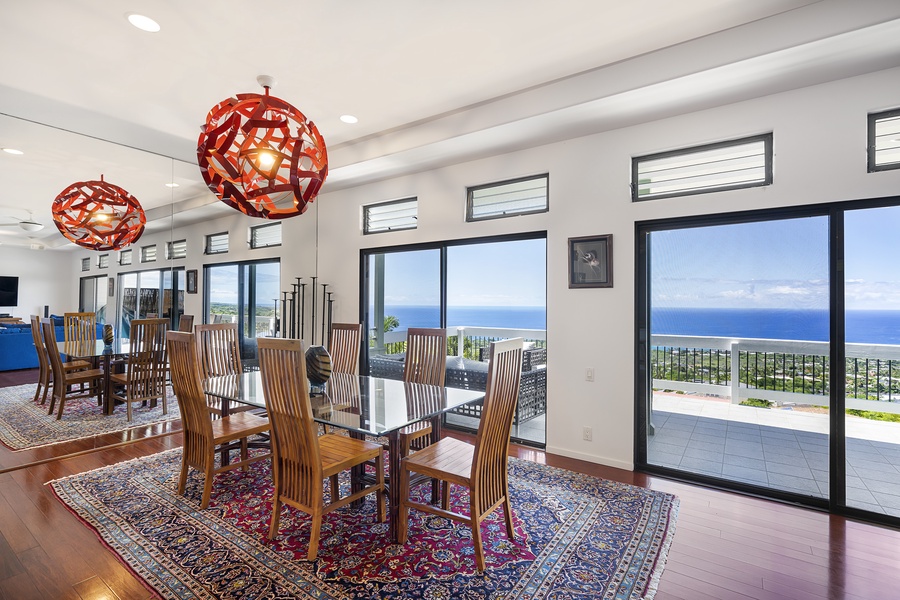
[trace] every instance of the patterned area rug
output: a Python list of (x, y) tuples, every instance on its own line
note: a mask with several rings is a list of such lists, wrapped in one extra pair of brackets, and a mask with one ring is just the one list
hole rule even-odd
[(35, 383), (0, 388), (0, 442), (12, 450), (20, 450), (125, 430), (158, 422), (180, 418), (179, 408), (174, 395), (169, 387), (168, 414), (163, 415), (161, 404), (151, 409), (135, 402), (132, 407), (133, 415), (132, 423), (127, 422), (125, 404), (115, 407), (113, 415), (104, 415), (95, 397), (67, 400), (62, 420), (57, 420), (55, 415), (48, 415), (49, 398), (44, 406), (33, 402)]
[[(307, 516), (288, 507), (283, 508), (280, 535), (273, 541), (267, 540), (272, 488), (269, 460), (253, 464), (248, 472), (233, 471), (217, 476), (209, 509), (200, 512), (201, 478), (192, 472), (185, 497), (174, 495), (182, 450), (177, 449), (50, 482), (56, 494), (69, 509), (93, 529), (107, 546), (161, 598), (426, 598), (641, 599), (653, 597), (674, 532), (678, 501), (675, 496), (510, 458), (510, 483), (517, 539), (508, 540), (500, 510), (482, 524), (488, 570), (482, 575), (476, 574), (470, 530), (464, 525), (415, 511), (410, 514), (410, 538), (405, 545), (389, 544), (387, 524), (375, 524), (373, 495), (358, 509), (346, 507), (325, 516), (317, 561), (305, 561), (310, 525)], [(463, 488), (451, 488), (455, 504), (466, 502)], [(427, 483), (416, 492), (429, 492)]]

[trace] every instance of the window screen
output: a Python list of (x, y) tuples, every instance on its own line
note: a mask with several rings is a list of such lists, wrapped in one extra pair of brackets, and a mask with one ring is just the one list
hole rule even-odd
[(900, 109), (868, 115), (868, 171), (872, 172), (893, 169), (900, 169)]
[(417, 228), (417, 197), (404, 199), (363, 206), (363, 233), (368, 234), (400, 230), (413, 229)]
[(119, 256), (119, 265), (131, 265), (133, 260), (132, 253), (132, 249), (127, 249), (129, 250), (124, 250), (120, 251)]
[(468, 188), (467, 199), (467, 221), (473, 221), (544, 212), (548, 211), (548, 197), (549, 175), (537, 176), (472, 187)]
[(98, 268), (108, 268), (109, 266), (109, 256), (108, 254), (104, 254), (99, 256), (98, 257)]
[(281, 230), (281, 223), (275, 223), (271, 224), (251, 227), (250, 246), (254, 249), (281, 245), (282, 241)]
[(90, 260), (89, 258), (85, 258), (81, 260), (81, 270), (84, 271), (89, 271), (90, 269)]
[(229, 236), (228, 232), (220, 232), (222, 233), (211, 234), (206, 236), (205, 254), (209, 255), (212, 254), (227, 253), (229, 250)]
[(723, 142), (645, 156), (632, 158), (632, 201), (672, 197), (768, 185), (772, 184), (772, 150), (773, 138), (771, 134)]
[(150, 246), (145, 246), (141, 248), (141, 262), (143, 263), (156, 261), (157, 256), (157, 252), (156, 245), (152, 245)]
[(186, 240), (175, 240), (177, 241), (168, 242), (166, 251), (167, 255), (167, 259), (176, 259), (185, 258), (187, 246)]

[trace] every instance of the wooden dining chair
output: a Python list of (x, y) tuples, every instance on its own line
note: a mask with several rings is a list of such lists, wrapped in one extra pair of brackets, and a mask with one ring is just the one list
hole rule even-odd
[[(184, 445), (177, 494), (184, 495), (189, 467), (202, 471), (205, 477), (200, 509), (207, 508), (211, 495), (213, 481), (216, 474), (237, 468), (245, 468), (250, 464), (271, 457), (271, 453), (250, 457), (248, 450), (248, 437), (269, 431), (269, 420), (243, 411), (213, 421), (208, 410), (202, 386), (195, 338), (191, 333), (170, 331), (166, 335), (168, 352), (170, 359), (172, 383), (181, 413)], [(239, 461), (216, 467), (214, 456), (225, 445), (229, 446), (239, 442), (241, 452)]]
[(96, 325), (96, 313), (92, 312), (68, 312), (64, 314), (64, 342), (86, 342), (97, 340)]
[[(446, 330), (441, 328), (408, 328), (407, 341), (403, 375), (403, 380), (412, 383), (420, 383), (444, 387), (446, 370), (447, 346)], [(427, 445), (433, 427), (426, 420), (407, 427), (400, 431), (399, 437), (401, 456), (407, 456), (411, 449), (420, 449)]]
[(343, 373), (356, 375), (359, 371), (359, 357), (362, 333), (362, 325), (358, 323), (333, 323), (331, 327), (329, 346), (332, 364), (332, 373)]
[[(88, 369), (72, 370), (65, 367), (55, 340), (55, 330), (51, 319), (41, 319), (41, 324), (44, 340), (53, 340), (44, 344), (47, 354), (53, 378), (53, 388), (48, 414), (52, 414), (58, 402), (57, 420), (62, 418), (65, 403), (68, 399), (98, 395), (104, 375), (101, 369)], [(82, 389), (76, 390), (70, 389), (77, 384)], [(87, 391), (83, 386), (88, 385)]]
[[(485, 563), (480, 524), (485, 517), (498, 507), (503, 507), (508, 539), (513, 540), (514, 534), (508, 486), (507, 458), (513, 414), (518, 400), (522, 363), (523, 339), (517, 338), (492, 343), (487, 384), (482, 415), (474, 445), (454, 438), (444, 438), (401, 460), (398, 541), (404, 544), (407, 538), (409, 509), (414, 508), (431, 514), (466, 523), (470, 526), (475, 550), (476, 566), (479, 572), (484, 571)], [(410, 500), (410, 473), (417, 473), (444, 481), (440, 507)], [(469, 515), (459, 514), (449, 510), (450, 483), (469, 488)]]
[(193, 330), (194, 315), (182, 314), (179, 319), (178, 327), (178, 331), (185, 332), (192, 332)]
[[(376, 494), (376, 519), (384, 523), (385, 513), (383, 454), (381, 445), (342, 435), (330, 434), (318, 436), (310, 402), (304, 350), (300, 340), (272, 338), (260, 338), (258, 342), (261, 373), (265, 402), (271, 422), (274, 492), (269, 538), (273, 540), (278, 531), (282, 505), (287, 504), (309, 514), (312, 520), (307, 559), (316, 559), (323, 515), (372, 493)], [(341, 499), (337, 482), (337, 474), (372, 460), (376, 461), (376, 482)], [(330, 502), (326, 505), (324, 499), (324, 478), (331, 480)]]
[(166, 387), (167, 365), (166, 338), (168, 318), (131, 320), (129, 352), (123, 373), (110, 374), (111, 383), (118, 389), (111, 394), (114, 399), (126, 403), (127, 422), (132, 422), (132, 403), (139, 402), (162, 401), (162, 413), (167, 415), (167, 402)]
[[(33, 401), (36, 402), (39, 396), (41, 397), (41, 404), (45, 404), (50, 388), (50, 383), (52, 379), (52, 369), (47, 349), (45, 345), (41, 328), (40, 317), (36, 315), (31, 315), (31, 329), (35, 348), (39, 364), (39, 376)], [(78, 360), (62, 362), (63, 368), (68, 371), (73, 371), (81, 369), (87, 369), (91, 366), (88, 361)], [(56, 344), (55, 333), (51, 343)]]
[[(196, 338), (201, 379), (225, 375), (240, 375), (243, 371), (241, 359), (237, 324), (229, 323), (217, 323), (213, 324), (199, 324), (194, 327), (194, 334)], [(208, 411), (217, 416), (221, 416), (223, 412), (221, 399), (211, 396), (207, 396)], [(244, 406), (233, 406), (231, 412), (235, 412), (251, 410), (257, 411), (254, 407)]]

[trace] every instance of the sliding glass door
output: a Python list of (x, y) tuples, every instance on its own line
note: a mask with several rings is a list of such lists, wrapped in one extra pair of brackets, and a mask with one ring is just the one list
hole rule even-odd
[(863, 201), (764, 213), (670, 221), (639, 226), (637, 397), (636, 466), (835, 510), (900, 524), (900, 387), (900, 269), (895, 258), (900, 252), (900, 206), (886, 201)]
[(843, 419), (846, 453), (846, 506), (900, 518), (900, 266), (896, 258), (900, 253), (900, 240), (897, 233), (900, 222), (900, 206), (846, 211), (844, 217), (844, 280), (846, 345), (845, 352), (846, 409)]
[(169, 329), (177, 329), (180, 317), (184, 312), (184, 269), (173, 269), (138, 271), (118, 274), (118, 324), (119, 336), (128, 337), (130, 333), (130, 323), (132, 319), (157, 318), (161, 317), (170, 319)]
[(204, 266), (204, 323), (235, 323), (238, 327), (242, 361), (246, 368), (257, 368), (257, 353), (256, 338), (262, 336), (274, 336), (276, 328), (275, 306), (278, 300), (280, 287), (280, 261), (272, 260), (210, 265)]
[[(362, 288), (365, 292), (362, 318), (367, 331), (368, 345), (364, 361), (372, 375), (401, 378), (407, 329), (411, 327), (441, 327), (447, 329), (448, 338), (446, 383), (452, 387), (481, 387), (486, 379), (488, 353), (490, 341), (523, 336), (527, 347), (519, 402), (511, 433), (517, 440), (539, 445), (545, 444), (546, 409), (546, 238), (540, 234), (498, 239), (459, 241), (403, 248), (381, 249), (363, 252)], [(481, 413), (476, 409), (446, 415), (447, 425), (472, 430), (477, 429)]]

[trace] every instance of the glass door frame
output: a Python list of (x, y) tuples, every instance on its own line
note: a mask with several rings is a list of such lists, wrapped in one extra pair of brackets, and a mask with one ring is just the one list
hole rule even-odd
[[(900, 526), (900, 518), (870, 512), (846, 506), (846, 354), (844, 262), (844, 215), (846, 211), (900, 206), (900, 196), (770, 209), (650, 220), (635, 223), (635, 280), (634, 379), (635, 401), (634, 440), (634, 466), (636, 470), (700, 484), (808, 506), (893, 526)], [(652, 386), (650, 366), (650, 256), (648, 250), (649, 233), (666, 230), (823, 216), (829, 218), (828, 249), (829, 297), (829, 403), (830, 408), (829, 431), (829, 498), (821, 499), (647, 463), (647, 452)]]
[[(279, 281), (281, 277), (281, 261), (280, 257), (263, 259), (208, 263), (203, 264), (202, 268), (203, 284), (202, 313), (200, 322), (207, 324), (210, 308), (210, 269), (229, 267), (237, 267), (237, 325), (242, 352), (244, 347), (244, 332), (247, 319), (241, 306), (245, 297), (245, 277), (252, 279), (255, 275), (255, 266), (263, 264), (274, 264), (279, 266)], [(256, 286), (252, 285), (246, 301), (248, 306), (254, 306), (256, 299)], [(255, 322), (256, 316), (254, 311), (248, 311), (250, 325), (254, 326), (249, 331), (255, 331)], [(245, 269), (249, 268), (249, 272)]]
[[(359, 262), (359, 320), (363, 325), (363, 333), (371, 331), (370, 315), (368, 314), (370, 281), (372, 274), (369, 269), (370, 259), (373, 255), (427, 250), (440, 250), (440, 328), (447, 328), (448, 292), (447, 275), (448, 277), (447, 251), (449, 247), (458, 246), (510, 242), (540, 239), (547, 240), (547, 230), (511, 234), (450, 240), (360, 249)], [(365, 338), (360, 354), (360, 374), (369, 375), (369, 349), (368, 338)], [(513, 442), (534, 446), (543, 447), (546, 445), (523, 439), (513, 438)]]

